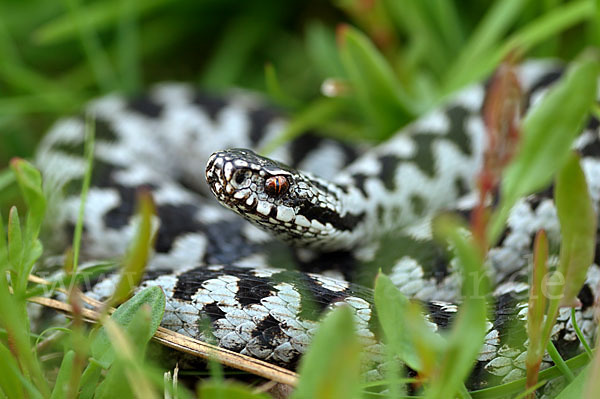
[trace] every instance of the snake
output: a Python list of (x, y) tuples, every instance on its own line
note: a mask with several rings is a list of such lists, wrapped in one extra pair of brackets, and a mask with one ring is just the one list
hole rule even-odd
[[(45, 264), (60, 263), (60, 254), (71, 240), (79, 216), (80, 190), (87, 166), (84, 156), (86, 115), (93, 115), (95, 138), (92, 183), (85, 203), (81, 252), (86, 260), (122, 258), (134, 234), (136, 194), (142, 188), (151, 192), (156, 206), (154, 250), (140, 287), (161, 286), (167, 298), (163, 327), (294, 370), (327, 312), (343, 304), (353, 311), (358, 338), (373, 358), (382, 357), (384, 348), (373, 303), (372, 279), (381, 268), (403, 294), (421, 302), (433, 331), (450, 329), (460, 302), (460, 278), (456, 259), (447, 247), (432, 239), (431, 222), (435, 213), (450, 209), (467, 216), (474, 205), (477, 171), (481, 169), (487, 138), (482, 116), (486, 82), (467, 86), (375, 147), (351, 144), (309, 131), (282, 144), (265, 157), (257, 152), (279, 138), (289, 124), (287, 116), (259, 95), (242, 89), (218, 94), (203, 92), (186, 83), (159, 83), (140, 96), (109, 94), (88, 103), (83, 114), (59, 119), (40, 142), (34, 164), (42, 171), (48, 206)], [(519, 200), (512, 209), (500, 241), (486, 255), (493, 286), (493, 308), (488, 320), (485, 340), (467, 384), (472, 390), (525, 378), (526, 330), (528, 279), (534, 235), (543, 228), (554, 246), (560, 245), (560, 230), (551, 187)], [(563, 74), (564, 66), (552, 61), (528, 61), (515, 69), (522, 90), (525, 107), (532, 110)], [(600, 200), (600, 133), (598, 120), (591, 115), (574, 143), (596, 208)], [(580, 294), (576, 318), (585, 337), (591, 342), (595, 337), (594, 302), (598, 295), (600, 271), (596, 257)], [(570, 319), (570, 309), (561, 309), (551, 337), (562, 356), (568, 359), (583, 350)], [(99, 300), (109, 298), (119, 275), (108, 274), (85, 284), (85, 293)], [(554, 365), (547, 354), (540, 368)]]

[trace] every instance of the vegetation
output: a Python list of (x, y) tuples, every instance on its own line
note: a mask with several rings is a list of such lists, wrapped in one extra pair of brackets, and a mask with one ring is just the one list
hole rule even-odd
[[(499, 0), (494, 2), (435, 0), (339, 0), (332, 3), (266, 0), (260, 2), (147, 0), (61, 1), (26, 0), (0, 3), (0, 168), (0, 233), (0, 396), (9, 398), (194, 397), (192, 390), (162, 376), (164, 371), (144, 360), (144, 351), (165, 309), (161, 290), (145, 290), (120, 306), (109, 318), (107, 307), (97, 313), (103, 327), (89, 330), (82, 321), (87, 317), (76, 288), (68, 292), (74, 320), (66, 327), (56, 327), (36, 335), (30, 332), (27, 300), (40, 294), (40, 286), (28, 282), (28, 276), (43, 253), (39, 236), (46, 207), (41, 176), (29, 162), (12, 157), (30, 158), (44, 131), (61, 115), (80, 111), (86, 100), (112, 90), (135, 94), (154, 81), (184, 79), (216, 92), (236, 85), (262, 91), (292, 116), (291, 125), (268, 149), (310, 128), (349, 140), (383, 140), (460, 88), (490, 74), (503, 58), (554, 57), (574, 61), (567, 77), (522, 124), (520, 152), (507, 154), (511, 162), (489, 161), (492, 188), (501, 187), (503, 201), (496, 212), (465, 227), (453, 219), (441, 219), (436, 227), (440, 236), (451, 243), (467, 277), (481, 281), (484, 250), (495, 243), (514, 200), (555, 181), (558, 211), (564, 237), (558, 269), (551, 276), (553, 293), (568, 299), (577, 292), (593, 256), (596, 227), (592, 207), (578, 161), (568, 149), (587, 113), (599, 113), (595, 101), (598, 61), (581, 51), (600, 44), (600, 11), (593, 0), (547, 1)], [(591, 350), (565, 362), (552, 349), (548, 333), (562, 303), (532, 295), (529, 326), (528, 378), (469, 394), (463, 384), (483, 339), (487, 302), (478, 293), (488, 292), (486, 285), (465, 284), (460, 315), (451, 332), (442, 338), (427, 331), (419, 312), (381, 274), (375, 285), (375, 301), (392, 356), (398, 356), (419, 373), (426, 397), (494, 398), (526, 395), (552, 377), (563, 375), (570, 383), (560, 397), (592, 397), (600, 380), (600, 356)], [(360, 344), (353, 333), (351, 314), (340, 308), (323, 322), (310, 353), (302, 361), (295, 398), (404, 396), (407, 379), (399, 379), (393, 365), (383, 381), (369, 384), (360, 379)], [(138, 233), (122, 266), (128, 273), (141, 274), (152, 240), (149, 221), (153, 211), (150, 198), (140, 196)], [(210, 375), (199, 383), (196, 394), (203, 398), (266, 397), (249, 386), (225, 381), (221, 367), (213, 361)], [(532, 292), (541, 292), (549, 254), (543, 232), (536, 239)], [(72, 251), (65, 256), (67, 277), (58, 283), (69, 288), (82, 276), (77, 267), (80, 235), (75, 233)], [(538, 373), (540, 357), (546, 348), (557, 365)], [(123, 279), (112, 303), (118, 303), (133, 288)], [(389, 388), (386, 394), (367, 393), (378, 385)], [(89, 131), (86, 151), (93, 149), (93, 132)], [(500, 89), (493, 97), (510, 102)], [(560, 272), (567, 282), (555, 280)]]

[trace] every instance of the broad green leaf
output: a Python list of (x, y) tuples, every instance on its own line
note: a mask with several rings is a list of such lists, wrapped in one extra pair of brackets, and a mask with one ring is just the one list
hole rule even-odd
[(0, 192), (3, 192), (4, 190), (8, 190), (15, 182), (16, 181), (14, 173), (8, 168), (6, 168), (0, 171)]
[[(150, 306), (151, 310), (151, 316), (148, 330), (144, 333), (135, 338), (137, 343), (147, 343), (151, 338), (160, 324), (163, 316), (166, 300), (163, 292), (160, 287), (154, 286), (143, 290), (117, 308), (117, 309), (110, 317), (114, 321), (128, 332), (134, 317), (139, 309), (146, 304)], [(91, 346), (92, 356), (106, 368), (113, 362), (115, 355), (112, 346), (104, 328), (101, 328), (93, 338)]]
[(0, 363), (0, 390), (5, 393), (8, 398), (25, 398), (23, 388), (19, 380), (20, 373), (19, 366), (15, 360), (15, 359), (9, 350), (5, 345), (0, 343), (0, 357), (2, 360)]
[(94, 394), (94, 399), (130, 398), (134, 398), (131, 385), (124, 377), (126, 372), (127, 364), (121, 361), (115, 360), (102, 382), (97, 387)]
[[(590, 366), (588, 366), (577, 375), (574, 380), (569, 383), (554, 399), (595, 399), (598, 395), (598, 391), (589, 391), (592, 393), (584, 396), (584, 388), (586, 388), (586, 377), (590, 372)], [(599, 381), (596, 379), (596, 383)]]
[[(586, 370), (589, 377), (587, 379), (585, 384), (585, 398), (590, 399), (594, 398), (600, 391), (600, 352), (596, 348), (596, 352), (591, 363)], [(581, 372), (579, 376), (577, 376), (574, 382), (579, 382), (578, 386), (584, 385), (579, 379), (582, 374), (586, 374), (586, 372)], [(597, 341), (596, 347), (598, 347), (598, 343)]]
[(199, 398), (238, 399), (267, 399), (271, 397), (270, 395), (254, 393), (244, 385), (232, 383), (212, 382), (208, 382), (200, 385), (198, 389), (198, 394)]
[(587, 59), (573, 63), (566, 74), (528, 114), (523, 122), (521, 147), (515, 159), (508, 167), (504, 174), (500, 207), (493, 217), (489, 236), (493, 244), (503, 227), (510, 210), (518, 198), (546, 187), (556, 172), (563, 166), (569, 155), (572, 143), (582, 126), (596, 97), (596, 82), (598, 75), (598, 62)]
[(46, 202), (42, 187), (42, 178), (40, 172), (30, 163), (22, 159), (15, 158), (11, 162), (11, 166), (28, 208), (26, 236), (25, 239), (32, 243), (37, 237), (44, 217), (46, 206)]
[(80, 382), (80, 388), (79, 399), (92, 399), (96, 390), (99, 381), (102, 375), (103, 368), (97, 363), (91, 361), (86, 368), (83, 373)]
[(323, 321), (314, 337), (309, 350), (302, 358), (299, 369), (300, 378), (297, 389), (291, 396), (295, 399), (315, 399), (360, 398), (360, 385), (361, 346), (356, 335), (352, 312), (347, 307), (340, 307), (329, 314)]
[[(155, 387), (150, 378), (149, 369), (145, 368), (143, 360), (143, 355), (147, 339), (148, 332), (152, 327), (150, 323), (150, 309), (147, 304), (137, 309), (127, 328), (127, 334), (113, 319), (105, 320), (103, 327), (110, 341), (115, 354), (115, 359), (105, 379), (99, 388), (95, 397), (99, 399), (131, 396), (150, 399), (159, 397)], [(123, 385), (123, 374), (128, 383)]]
[(348, 26), (344, 26), (339, 30), (340, 54), (342, 62), (348, 77), (356, 94), (356, 98), (367, 113), (371, 122), (377, 127), (378, 138), (383, 138), (408, 122), (417, 111), (408, 98), (395, 76), (393, 71), (385, 59), (377, 50), (367, 37), (357, 30)]
[(0, 213), (0, 272), (4, 272), (5, 269), (9, 267), (8, 256), (8, 248), (2, 215)]
[(20, 274), (19, 268), (22, 264), (23, 250), (23, 240), (21, 230), (20, 220), (17, 208), (13, 206), (10, 210), (8, 224), (8, 254), (12, 270)]
[(543, 338), (549, 346), (550, 335), (558, 314), (560, 306), (573, 306), (576, 297), (585, 281), (588, 268), (594, 260), (596, 233), (596, 216), (588, 190), (586, 181), (577, 156), (571, 153), (564, 166), (557, 175), (555, 190), (555, 196), (558, 216), (560, 221), (562, 238), (561, 243), (559, 267), (550, 277), (547, 284), (547, 289), (549, 300), (547, 315), (543, 330)]
[(376, 278), (374, 298), (379, 320), (387, 339), (386, 343), (395, 354), (414, 370), (419, 371), (430, 368), (443, 348), (444, 343), (440, 336), (435, 334), (421, 314), (410, 312), (408, 299), (397, 289), (388, 276), (380, 273)]
[[(526, 382), (526, 377), (518, 380), (500, 385), (475, 391), (471, 391), (470, 394), (473, 399), (481, 399), (513, 397), (512, 395), (520, 394), (525, 390)], [(589, 359), (585, 353), (583, 353), (573, 357), (566, 361), (567, 366), (572, 370), (576, 370), (580, 369), (589, 363)], [(546, 381), (558, 377), (562, 375), (561, 371), (556, 366), (552, 366), (539, 372), (539, 381)], [(522, 398), (522, 396), (517, 396), (518, 398)]]
[(490, 289), (488, 280), (483, 269), (483, 256), (472, 240), (466, 237), (459, 224), (449, 217), (440, 217), (435, 222), (434, 228), (436, 233), (447, 239), (453, 249), (461, 266), (462, 286), (462, 296), (463, 300), (448, 337), (446, 349), (440, 360), (438, 372), (432, 379), (432, 383), (428, 388), (426, 392), (428, 398), (452, 397), (463, 388), (463, 384), (473, 367), (475, 360), (481, 349), (487, 330), (487, 299)]
[[(27, 285), (27, 279), (35, 262), (41, 257), (43, 250), (42, 246), (38, 238), (45, 212), (46, 206), (46, 200), (42, 188), (42, 178), (40, 172), (30, 163), (22, 159), (14, 158), (11, 162), (11, 168), (13, 171), (28, 209), (24, 234), (17, 234), (13, 235), (9, 235), (9, 243), (17, 235), (21, 235), (22, 239), (22, 254), (18, 262), (21, 269), (17, 269), (17, 278), (13, 285), (16, 294), (23, 295)], [(10, 256), (15, 268), (17, 259)]]
[(564, 275), (566, 283), (563, 296), (562, 304), (567, 306), (573, 303), (581, 288), (586, 278), (588, 268), (593, 263), (595, 251), (597, 219), (592, 200), (589, 194), (588, 187), (585, 176), (580, 166), (579, 159), (575, 154), (571, 154), (564, 166), (558, 173), (555, 188), (555, 199), (561, 232), (560, 262), (558, 269)]
[(73, 366), (73, 362), (75, 357), (75, 353), (73, 350), (69, 350), (64, 356), (62, 360), (61, 366), (58, 373), (52, 394), (51, 399), (59, 399), (66, 398), (69, 390), (69, 382), (71, 375), (71, 371)]

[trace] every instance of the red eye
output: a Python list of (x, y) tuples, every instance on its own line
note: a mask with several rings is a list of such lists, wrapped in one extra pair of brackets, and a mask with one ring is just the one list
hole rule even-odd
[(289, 187), (289, 183), (285, 176), (272, 176), (267, 179), (265, 183), (265, 191), (268, 195), (275, 196), (279, 196), (283, 194), (287, 191)]

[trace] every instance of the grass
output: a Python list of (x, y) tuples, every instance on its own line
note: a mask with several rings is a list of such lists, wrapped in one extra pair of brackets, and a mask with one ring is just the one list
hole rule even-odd
[[(87, 99), (115, 90), (135, 94), (152, 82), (168, 79), (191, 80), (214, 92), (238, 85), (260, 91), (291, 114), (291, 125), (265, 151), (311, 128), (348, 140), (383, 140), (463, 86), (487, 76), (505, 56), (559, 58), (571, 61), (587, 47), (600, 45), (600, 13), (594, 1), (541, 1), (506, 0), (485, 4), (478, 1), (420, 0), (363, 2), (356, 0), (338, 0), (332, 3), (269, 0), (244, 4), (231, 0), (213, 1), (125, 0), (48, 2), (41, 0), (0, 3), (0, 169), (0, 199), (0, 353), (0, 396), (12, 398), (111, 397), (265, 397), (245, 385), (229, 383), (213, 370), (211, 379), (204, 379), (196, 393), (170, 380), (143, 359), (145, 348), (164, 309), (164, 299), (158, 291), (143, 291), (127, 302), (111, 318), (103, 317), (101, 329), (87, 330), (78, 312), (56, 343), (50, 343), (58, 360), (47, 362), (33, 350), (37, 345), (28, 323), (26, 300), (41, 291), (26, 280), (43, 251), (39, 237), (46, 205), (38, 172), (28, 162), (10, 158), (32, 156), (43, 133), (57, 117), (79, 111)], [(594, 99), (598, 63), (583, 56), (557, 90), (523, 122), (523, 151), (507, 166), (500, 185), (504, 196), (497, 213), (484, 225), (460, 226), (453, 220), (441, 221), (439, 234), (452, 243), (467, 273), (482, 274), (482, 249), (493, 245), (515, 200), (556, 179), (559, 216), (564, 236), (558, 271), (569, 279), (553, 288), (570, 297), (576, 293), (592, 257), (595, 228), (586, 189), (577, 160), (569, 154), (568, 147)], [(487, 304), (465, 286), (465, 299), (456, 325), (443, 340), (429, 335), (417, 310), (408, 305), (383, 274), (375, 287), (375, 300), (390, 349), (427, 380), (423, 394), (428, 397), (494, 398), (527, 394), (526, 387), (562, 374), (573, 380), (561, 397), (597, 392), (600, 358), (596, 353), (587, 374), (572, 375), (590, 362), (590, 352), (565, 361), (555, 356), (556, 366), (538, 373), (539, 358), (548, 347), (549, 331), (560, 303), (529, 302), (537, 317), (530, 317), (530, 354), (527, 379), (471, 393), (463, 385), (482, 339)], [(367, 393), (369, 385), (360, 380), (360, 348), (347, 310), (333, 312), (318, 331), (312, 351), (301, 361), (299, 386), (293, 397), (399, 397), (405, 394), (405, 379), (398, 379), (393, 367), (384, 382), (389, 388), (389, 395)], [(149, 222), (153, 209), (150, 199), (140, 197), (141, 223), (122, 270), (130, 275), (141, 273), (152, 241)], [(76, 234), (72, 255), (67, 256), (68, 283), (76, 278), (80, 235)], [(545, 266), (544, 238), (539, 235), (535, 250), (537, 272)], [(337, 89), (329, 98), (320, 95), (320, 85), (327, 78)], [(118, 286), (121, 299), (132, 287), (124, 277)], [(344, 367), (324, 367), (329, 360), (342, 358)], [(68, 298), (76, 310), (80, 300), (75, 289)], [(471, 227), (474, 240), (457, 232)]]

